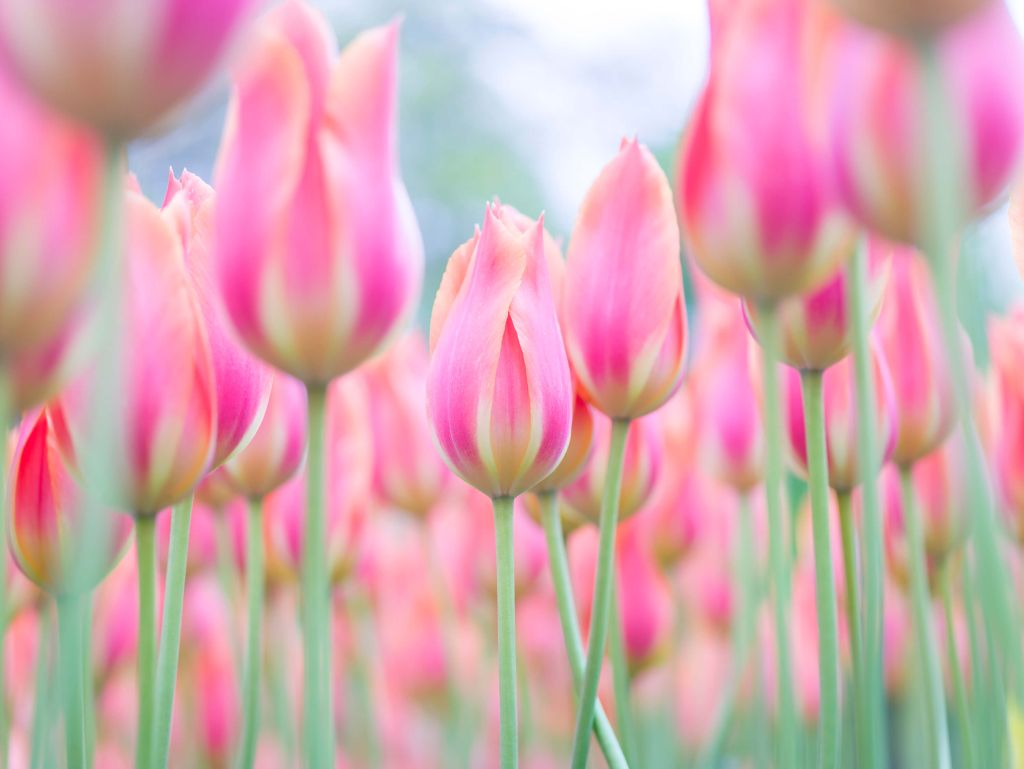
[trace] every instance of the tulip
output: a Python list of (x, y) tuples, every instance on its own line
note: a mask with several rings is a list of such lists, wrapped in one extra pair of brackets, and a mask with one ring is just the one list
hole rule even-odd
[(956, 412), (948, 351), (942, 342), (935, 296), (927, 265), (923, 258), (909, 249), (900, 249), (894, 255), (891, 274), (877, 328), (877, 337), (891, 374), (896, 404), (896, 440), (891, 459), (898, 465), (907, 465), (928, 454), (948, 436), (955, 424)]
[[(626, 444), (619, 498), (619, 520), (625, 520), (641, 509), (651, 496), (660, 475), (663, 450), (653, 418), (648, 417), (631, 424)], [(598, 420), (593, 426), (594, 436), (591, 456), (581, 475), (572, 483), (563, 489), (562, 496), (572, 509), (594, 524), (600, 519), (602, 490), (605, 486), (611, 435), (611, 424), (606, 420)]]
[(536, 494), (554, 493), (574, 482), (584, 472), (590, 459), (595, 424), (591, 408), (581, 394), (577, 391), (574, 399), (570, 437), (566, 452), (558, 466), (544, 479), (533, 488)]
[(493, 497), (515, 496), (535, 486), (558, 466), (567, 448), (571, 432), (572, 390), (568, 364), (551, 295), (543, 249), (541, 222), (524, 231), (500, 208), (488, 206), (482, 231), (453, 254), (434, 307), (431, 336), (435, 341), (427, 382), (428, 414), (441, 452), (451, 468), (469, 484)]
[(753, 302), (772, 304), (785, 296), (807, 292), (821, 283), (853, 252), (853, 230), (837, 206), (822, 152), (814, 142), (806, 110), (807, 84), (803, 82), (811, 17), (809, 0), (743, 0), (724, 8), (711, 4), (712, 34), (710, 76), (689, 125), (682, 150), (679, 184), (684, 235), (699, 267), (718, 285)]
[(180, 235), (186, 265), (194, 286), (211, 351), (217, 408), (216, 442), (211, 467), (218, 467), (240, 447), (248, 443), (263, 416), (269, 393), (270, 371), (239, 345), (230, 332), (220, 296), (214, 289), (209, 250), (212, 245), (214, 193), (212, 189), (198, 177), (186, 171), (177, 180), (171, 172), (162, 211)]
[(642, 532), (635, 523), (627, 525), (618, 544), (617, 587), (620, 605), (624, 651), (632, 675), (656, 663), (668, 650), (673, 616), (671, 591), (665, 579), (657, 569)]
[[(853, 359), (846, 358), (826, 370), (823, 376), (823, 387), (826, 443), (829, 486), (848, 495), (860, 482), (862, 475), (858, 450), (858, 425), (853, 366)], [(879, 409), (873, 417), (876, 435), (880, 437), (883, 450), (879, 467), (887, 461), (892, 452), (896, 437), (896, 419), (897, 407), (887, 363), (876, 344), (872, 351), (873, 374)], [(803, 396), (800, 374), (791, 368), (786, 374), (790, 447), (797, 465), (806, 475), (808, 466), (808, 458)]]
[(0, 49), (20, 76), (41, 96), (63, 112), (119, 139), (130, 139), (150, 129), (200, 87), (216, 67), (241, 22), (255, 5), (255, 0), (213, 0), (199, 4), (186, 0), (113, 0), (99, 3), (69, 4), (56, 0), (4, 0), (0, 5)]
[[(822, 115), (838, 191), (845, 207), (868, 228), (888, 238), (907, 243), (922, 243), (929, 214), (922, 191), (932, 182), (926, 136), (929, 118), (925, 115), (927, 69), (915, 41), (898, 39), (833, 18), (817, 32), (821, 55), (813, 65), (821, 80), (817, 109)], [(1024, 67), (1024, 45), (1005, 3), (992, 2), (938, 35), (932, 44), (948, 102), (949, 138), (953, 144), (942, 151), (958, 161), (954, 219), (944, 224), (954, 228), (971, 218), (1003, 192), (1016, 165), (1024, 126), (1024, 104), (1019, 97), (1020, 72)], [(906, 4), (884, 2), (886, 9)], [(864, 0), (845, 0), (851, 4)]]
[(996, 429), (991, 462), (1002, 507), (1009, 515), (1011, 526), (1018, 538), (1024, 539), (1024, 473), (1021, 456), (1024, 449), (1024, 384), (1019, 371), (1024, 350), (1024, 307), (1017, 306), (1006, 317), (990, 319), (988, 328), (994, 384), (999, 412), (999, 423)]
[(832, 0), (833, 4), (857, 21), (891, 33), (909, 37), (940, 34), (945, 28), (961, 23), (987, 6), (995, 4), (990, 0), (885, 0)]
[(306, 421), (306, 392), (301, 383), (284, 373), (275, 372), (272, 376), (268, 403), (261, 423), (250, 441), (228, 461), (224, 468), (233, 487), (246, 498), (262, 498), (294, 476), (301, 466), (305, 457), (307, 428)]
[(217, 168), (217, 264), (227, 313), (242, 341), (261, 358), (309, 384), (322, 385), (353, 369), (380, 349), (412, 310), (421, 282), (423, 248), (415, 217), (397, 168), (395, 119), (398, 23), (363, 32), (338, 56), (326, 19), (302, 2), (290, 0), (266, 15), (234, 72), (235, 90)]
[(685, 361), (686, 319), (678, 247), (679, 235), (668, 181), (649, 150), (634, 140), (623, 140), (618, 155), (606, 165), (587, 193), (577, 219), (568, 251), (564, 290), (564, 318), (567, 349), (584, 395), (596, 408), (613, 418), (634, 418), (658, 409), (679, 386)]
[[(850, 273), (846, 270), (840, 270), (822, 286), (805, 294), (784, 299), (774, 308), (781, 338), (780, 361), (800, 370), (824, 370), (848, 356), (853, 342), (853, 321), (848, 303)], [(866, 308), (869, 327), (874, 322), (880, 311), (892, 259), (891, 248), (882, 243), (873, 243), (869, 248)], [(758, 333), (760, 312), (756, 305), (744, 303), (744, 311), (754, 333)]]
[(418, 336), (410, 335), (402, 340), (386, 355), (367, 368), (370, 413), (374, 438), (374, 492), (385, 502), (419, 516), (426, 516), (444, 491), (451, 474), (435, 450), (426, 415), (425, 383), (428, 365), (426, 346)]
[(205, 505), (215, 511), (221, 511), (240, 496), (239, 491), (232, 482), (225, 467), (221, 466), (206, 475), (196, 489), (196, 501)]

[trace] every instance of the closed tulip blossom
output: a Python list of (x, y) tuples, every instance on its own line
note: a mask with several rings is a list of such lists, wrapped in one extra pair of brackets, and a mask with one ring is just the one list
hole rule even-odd
[(900, 249), (894, 254), (891, 274), (876, 330), (877, 338), (889, 368), (894, 390), (896, 411), (896, 441), (891, 455), (897, 465), (909, 464), (929, 453), (949, 435), (955, 425), (956, 411), (950, 368), (950, 353), (942, 342), (933, 283), (924, 258), (910, 249)]
[(810, 29), (810, 3), (806, 0), (744, 0), (734, 3), (711, 3), (711, 57), (709, 78), (690, 122), (682, 150), (679, 181), (683, 232), (699, 267), (717, 284), (756, 303), (771, 304), (786, 296), (806, 292), (820, 285), (853, 252), (854, 232), (838, 205), (827, 171), (826, 158), (814, 138), (805, 106), (809, 90), (805, 75)]
[[(831, 487), (842, 493), (849, 493), (860, 483), (863, 473), (859, 465), (857, 426), (858, 422), (853, 362), (851, 358), (845, 358), (826, 370), (823, 376), (823, 388), (826, 446), (828, 465), (828, 481)], [(873, 417), (875, 433), (878, 437), (882, 451), (881, 464), (888, 460), (896, 441), (897, 409), (888, 364), (876, 345), (872, 351), (872, 370), (877, 398), (877, 412)], [(787, 386), (790, 447), (797, 465), (803, 472), (807, 472), (807, 445), (802, 388), (799, 373), (792, 369), (787, 372)], [(880, 468), (869, 470), (874, 473)]]
[(211, 0), (199, 4), (188, 0), (113, 0), (97, 3), (66, 3), (56, 0), (4, 0), (0, 5), (0, 49), (20, 76), (39, 94), (63, 112), (119, 139), (130, 139), (149, 129), (201, 87), (220, 61), (240, 24), (256, 5), (258, 0)]
[[(883, 236), (905, 243), (923, 242), (927, 199), (921, 192), (930, 177), (925, 135), (926, 64), (915, 41), (897, 38), (830, 17), (817, 33), (820, 55), (815, 60), (814, 70), (821, 79), (818, 108), (823, 113), (829, 152), (839, 195), (845, 207), (863, 224)], [(1024, 43), (1004, 2), (990, 2), (934, 38), (934, 51), (947, 94), (951, 143), (945, 152), (957, 162), (956, 217), (948, 226), (963, 224), (1004, 191), (1016, 166), (1024, 130), (1024, 103), (1019, 97), (1024, 57)], [(885, 2), (886, 9), (906, 4)]]
[(634, 140), (624, 140), (616, 157), (604, 169), (588, 191), (578, 215), (568, 250), (563, 300), (566, 341), (573, 367), (585, 397), (599, 410), (613, 418), (634, 418), (659, 408), (676, 389), (682, 377), (686, 345), (686, 322), (678, 244), (679, 234), (668, 181), (648, 149)]
[[(840, 268), (824, 285), (805, 294), (789, 297), (781, 301), (775, 310), (780, 336), (779, 360), (798, 370), (824, 370), (850, 354), (853, 338), (853, 319), (848, 300), (850, 273)], [(869, 325), (874, 322), (880, 312), (892, 258), (892, 248), (886, 243), (874, 241), (868, 247), (868, 278), (866, 302)], [(745, 302), (744, 309), (754, 334), (758, 333), (760, 312), (756, 305)]]
[(268, 13), (254, 32), (254, 39), (234, 69), (235, 90), (217, 168), (217, 264), (227, 312), (242, 341), (258, 356), (309, 384), (322, 385), (353, 369), (379, 350), (411, 312), (421, 282), (423, 247), (416, 220), (398, 171), (396, 117), (398, 23), (363, 32), (339, 55), (326, 20), (302, 1), (289, 0)]
[(177, 230), (181, 238), (186, 267), (193, 282), (210, 347), (217, 404), (216, 444), (210, 466), (217, 467), (230, 457), (238, 448), (248, 442), (263, 416), (269, 393), (270, 371), (238, 343), (229, 329), (221, 298), (214, 285), (212, 257), (214, 193), (212, 189), (198, 177), (186, 171), (178, 178), (170, 175), (162, 212)]
[(861, 23), (875, 27), (890, 33), (911, 37), (915, 35), (940, 33), (947, 27), (959, 23), (989, 5), (994, 5), (993, 0), (830, 0), (834, 5)]

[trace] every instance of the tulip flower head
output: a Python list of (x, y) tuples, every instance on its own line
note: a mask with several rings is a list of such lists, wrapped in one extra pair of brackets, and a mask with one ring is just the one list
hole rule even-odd
[(395, 121), (398, 22), (362, 33), (338, 56), (326, 19), (298, 0), (289, 0), (265, 16), (234, 73), (235, 90), (217, 168), (217, 259), (220, 282), (228, 315), (242, 341), (261, 358), (309, 384), (321, 385), (357, 367), (384, 346), (412, 310), (422, 279), (423, 245), (410, 201), (398, 174)]
[[(122, 318), (120, 339), (107, 342), (118, 344), (121, 390), (114, 438), (116, 447), (115, 488), (106, 490), (113, 506), (142, 515), (152, 515), (183, 498), (199, 482), (209, 467), (216, 439), (217, 409), (212, 360), (197, 296), (185, 266), (181, 240), (172, 223), (138, 193), (128, 192), (125, 199), (126, 237)], [(83, 443), (91, 420), (92, 389), (97, 372), (89, 368), (71, 383), (54, 407), (53, 418), (66, 453), (71, 460), (88, 447)]]
[(564, 289), (564, 324), (569, 355), (582, 392), (597, 409), (614, 418), (634, 418), (658, 409), (679, 386), (685, 361), (686, 319), (679, 252), (679, 235), (669, 182), (648, 149), (635, 140), (624, 140), (616, 157), (606, 165), (587, 193), (579, 212), (568, 251)]
[(916, 36), (940, 33), (944, 28), (961, 22), (984, 7), (994, 4), (992, 0), (830, 0), (833, 4), (857, 21), (897, 35)]
[(538, 493), (558, 491), (571, 483), (583, 473), (590, 457), (591, 452), (595, 421), (591, 408), (584, 398), (577, 392), (575, 396), (572, 415), (572, 422), (569, 443), (565, 454), (555, 470), (533, 489)]
[(431, 318), (432, 357), (427, 380), (428, 412), (435, 438), (446, 462), (463, 480), (492, 497), (515, 496), (535, 486), (559, 465), (570, 441), (574, 390), (551, 291), (543, 245), (543, 224), (539, 221), (525, 230), (501, 208), (488, 205), (482, 230), (453, 254), (439, 290)]
[(256, 0), (206, 0), (198, 4), (192, 0), (107, 0), (103, 2), (67, 3), (57, 0), (3, 0), (0, 4), (0, 50), (20, 75), (37, 93), (65, 113), (119, 139), (132, 138), (149, 129), (195, 92), (215, 69), (238, 28), (256, 4)]
[[(825, 115), (825, 131), (839, 198), (856, 219), (878, 234), (903, 243), (921, 243), (927, 218), (923, 190), (931, 175), (926, 152), (925, 65), (916, 42), (892, 37), (833, 17), (818, 33), (821, 54), (812, 66), (821, 79), (818, 110)], [(1019, 97), (1024, 63), (1024, 43), (1004, 2), (987, 2), (985, 7), (939, 34), (934, 43), (946, 91), (947, 109), (955, 144), (945, 149), (958, 167), (959, 221), (949, 225), (963, 224), (1003, 191), (1017, 165), (1024, 128), (1024, 102)], [(884, 0), (876, 5), (894, 9), (908, 4)], [(863, 0), (847, 0), (852, 5)]]
[(837, 204), (823, 153), (813, 140), (806, 110), (807, 84), (803, 81), (811, 5), (809, 0), (739, 0), (725, 9), (712, 3), (712, 46), (709, 79), (689, 125), (682, 152), (679, 183), (684, 235), (699, 267), (718, 285), (753, 302), (772, 303), (786, 296), (802, 293), (819, 286), (853, 250), (855, 233)]
[(101, 580), (116, 564), (127, 538), (128, 520), (120, 516), (103, 545), (103, 557), (89, 559), (91, 572), (83, 582), (72, 584), (67, 579), (77, 573), (75, 545), (80, 542), (81, 530), (80, 506), (83, 494), (63, 460), (49, 411), (42, 409), (27, 415), (20, 428), (10, 470), (7, 525), (10, 550), (20, 570), (33, 582), (52, 594), (75, 593), (88, 590)]

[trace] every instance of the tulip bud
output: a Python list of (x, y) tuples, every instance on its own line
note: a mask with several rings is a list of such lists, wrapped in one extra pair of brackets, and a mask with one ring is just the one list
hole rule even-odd
[(65, 466), (57, 443), (54, 426), (46, 409), (28, 415), (21, 425), (10, 471), (7, 526), (10, 550), (20, 570), (33, 582), (51, 594), (61, 594), (87, 592), (111, 570), (123, 552), (128, 533), (128, 519), (118, 516), (118, 522), (105, 542), (103, 557), (88, 559), (92, 570), (83, 582), (72, 584), (66, 580), (76, 573), (76, 546), (80, 541), (83, 521), (80, 516), (82, 495), (72, 475)]
[(235, 92), (218, 163), (217, 252), (220, 282), (228, 314), (242, 341), (261, 358), (309, 384), (323, 384), (357, 367), (381, 348), (409, 314), (418, 295), (422, 274), (423, 246), (411, 204), (398, 174), (395, 121), (398, 22), (362, 33), (338, 57), (327, 21), (306, 5), (292, 1), (276, 8), (265, 17), (235, 72)]
[(960, 23), (986, 6), (996, 4), (991, 0), (830, 0), (841, 10), (857, 21), (897, 35), (917, 36), (940, 33), (943, 28)]
[(5, 171), (0, 177), (0, 357), (13, 383), (16, 408), (28, 408), (51, 395), (65, 360), (69, 338), (73, 336), (92, 268), (98, 231), (100, 179), (102, 172), (102, 145), (92, 134), (57, 117), (30, 97), (0, 68), (0, 163)]
[[(844, 205), (862, 224), (883, 236), (905, 243), (919, 243), (928, 217), (923, 189), (931, 177), (925, 133), (926, 66), (916, 41), (895, 38), (833, 18), (818, 31), (820, 55), (812, 65), (820, 80), (815, 103), (821, 108), (838, 194)], [(944, 149), (957, 165), (958, 221), (946, 222), (950, 228), (966, 222), (1004, 190), (1017, 163), (1024, 128), (1024, 102), (1020, 98), (1021, 72), (1024, 68), (1024, 45), (1004, 2), (994, 2), (941, 33), (934, 43), (948, 102), (949, 133), (956, 145)], [(879, 0), (888, 9), (902, 4)]]
[[(619, 518), (620, 522), (637, 512), (649, 500), (659, 476), (663, 450), (656, 428), (656, 423), (650, 417), (638, 420), (630, 425), (626, 441), (619, 502)], [(610, 420), (599, 419), (594, 422), (593, 446), (589, 460), (581, 475), (573, 482), (562, 490), (563, 499), (576, 511), (595, 525), (600, 519), (601, 501), (604, 490), (612, 426)]]
[[(140, 515), (152, 515), (178, 501), (194, 488), (208, 468), (215, 441), (217, 414), (210, 350), (194, 289), (185, 268), (181, 241), (170, 222), (139, 194), (128, 192), (125, 201), (126, 239), (120, 340), (105, 340), (118, 346), (120, 377), (120, 400), (116, 405), (118, 422), (114, 430), (114, 487), (102, 491), (112, 497), (110, 504)], [(91, 422), (92, 389), (99, 372), (87, 370), (64, 391), (52, 414), (65, 452), (71, 459), (89, 447), (84, 441)]]
[(244, 496), (252, 498), (263, 497), (291, 478), (299, 469), (305, 459), (307, 426), (306, 389), (301, 383), (284, 373), (275, 372), (272, 377), (268, 402), (262, 421), (249, 443), (232, 457), (224, 467), (231, 483)]
[(555, 470), (537, 485), (533, 490), (537, 493), (552, 492), (560, 490), (578, 478), (586, 466), (590, 456), (594, 427), (594, 418), (590, 407), (584, 398), (577, 392), (574, 400), (571, 429), (568, 447), (565, 454)]
[[(860, 465), (855, 375), (853, 359), (847, 357), (824, 371), (822, 379), (829, 486), (841, 492), (849, 492), (861, 482), (863, 474)], [(887, 461), (892, 452), (896, 437), (896, 406), (891, 379), (885, 359), (876, 345), (871, 347), (871, 364), (877, 401), (876, 412), (873, 416), (874, 429), (882, 450), (880, 466)], [(788, 369), (786, 378), (790, 447), (797, 464), (803, 473), (807, 473), (807, 441), (801, 375), (793, 369)]]
[(892, 454), (893, 461), (899, 465), (911, 463), (929, 453), (947, 437), (955, 424), (956, 411), (950, 367), (950, 355), (943, 343), (936, 300), (928, 265), (922, 257), (909, 249), (898, 249), (894, 254), (891, 274), (876, 329), (878, 341), (888, 365), (893, 385), (896, 414), (896, 441)]
[(399, 342), (385, 356), (367, 366), (366, 373), (370, 398), (369, 403), (374, 439), (374, 491), (386, 503), (419, 516), (425, 516), (441, 496), (451, 475), (435, 449), (427, 417), (425, 389), (428, 365), (426, 345), (418, 335), (410, 335)]
[[(823, 371), (843, 358), (850, 352), (853, 340), (853, 327), (847, 302), (850, 275), (846, 269), (839, 269), (824, 285), (805, 294), (789, 297), (781, 301), (774, 310), (780, 330), (781, 340), (779, 360), (799, 370)], [(866, 301), (869, 324), (873, 323), (879, 314), (892, 258), (891, 248), (886, 243), (874, 242), (868, 247), (868, 280)], [(760, 314), (756, 305), (746, 302), (743, 309), (753, 332), (757, 337), (760, 324)]]
[(196, 502), (203, 504), (215, 511), (221, 511), (229, 504), (240, 497), (239, 490), (232, 482), (225, 467), (222, 466), (207, 474), (196, 489)]
[(431, 336), (435, 341), (427, 383), (428, 413), (439, 448), (451, 468), (470, 485), (494, 497), (519, 495), (547, 477), (560, 463), (568, 445), (571, 431), (573, 395), (568, 363), (551, 292), (543, 247), (543, 225), (540, 221), (525, 230), (501, 208), (488, 206), (482, 231), (453, 254), (434, 305)]
[(198, 177), (186, 171), (177, 179), (170, 175), (162, 213), (177, 230), (181, 240), (187, 269), (194, 286), (210, 346), (217, 406), (217, 436), (211, 467), (218, 467), (241, 446), (248, 442), (263, 416), (270, 388), (270, 371), (236, 342), (229, 330), (221, 299), (213, 284), (209, 250), (212, 245), (214, 193), (212, 189)]
[(851, 225), (836, 205), (823, 154), (813, 141), (805, 105), (808, 90), (804, 81), (806, 46), (810, 32), (809, 0), (739, 0), (716, 13), (713, 7), (710, 76), (684, 138), (679, 180), (684, 234), (698, 265), (716, 284), (753, 302), (770, 302), (816, 288), (852, 253), (855, 236)]
[(669, 183), (650, 151), (635, 140), (623, 140), (618, 155), (606, 165), (587, 193), (577, 218), (568, 252), (564, 289), (564, 321), (567, 349), (582, 392), (595, 407), (612, 418), (634, 418), (658, 409), (679, 386), (685, 361), (686, 319), (679, 251), (679, 234)]
[[(326, 516), (328, 567), (332, 583), (342, 581), (354, 568), (365, 524), (372, 481), (372, 439), (365, 386), (361, 378), (351, 376), (334, 382), (328, 390), (326, 424)], [(264, 519), (268, 569), (274, 576), (289, 578), (298, 576), (303, 550), (303, 537), (306, 515), (306, 474), (304, 470), (265, 498)]]
[(241, 21), (255, 5), (255, 0), (155, 0), (105, 0), (99, 3), (67, 3), (60, 0), (3, 0), (0, 4), (0, 49), (22, 78), (43, 97), (65, 113), (117, 138), (130, 138), (143, 133), (198, 89), (217, 65)]

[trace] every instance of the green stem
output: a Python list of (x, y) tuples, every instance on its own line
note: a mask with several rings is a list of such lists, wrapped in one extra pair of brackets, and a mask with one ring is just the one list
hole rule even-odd
[(954, 685), (957, 717), (959, 728), (962, 765), (964, 769), (974, 769), (976, 762), (971, 714), (967, 698), (965, 679), (961, 668), (955, 632), (951, 578), (952, 564), (947, 562), (942, 570), (941, 577), (941, 584), (946, 630), (946, 642), (948, 657), (948, 663)]
[(968, 634), (971, 670), (970, 712), (972, 716), (972, 725), (973, 733), (983, 737), (977, 744), (978, 751), (977, 756), (980, 766), (990, 766), (995, 765), (992, 758), (993, 748), (992, 741), (988, 739), (993, 718), (989, 712), (992, 701), (991, 668), (984, 659), (979, 631), (982, 623), (975, 605), (973, 594), (973, 581), (969, 577), (972, 570), (970, 566), (971, 554), (970, 549), (965, 549), (964, 578), (961, 582), (961, 593)]
[(616, 419), (612, 423), (608, 459), (600, 517), (599, 544), (585, 672), (579, 698), (573, 745), (572, 769), (585, 769), (590, 745), (590, 737), (596, 706), (598, 686), (606, 644), (614, 578), (615, 542), (618, 523), (619, 502), (626, 441), (630, 424), (630, 420)]
[(854, 732), (857, 737), (854, 746), (854, 752), (858, 759), (867, 763), (872, 754), (868, 736), (872, 717), (870, 712), (869, 689), (865, 676), (866, 665), (864, 636), (861, 624), (861, 610), (860, 581), (855, 523), (850, 492), (838, 492), (837, 496), (843, 555), (846, 609), (853, 670), (851, 698), (854, 704)]
[(306, 522), (301, 570), (304, 666), (303, 713), (303, 738), (307, 769), (326, 769), (333, 766), (332, 701), (329, 677), (329, 588), (326, 562), (327, 548), (325, 509), (325, 434), (326, 388), (309, 385), (308, 390), (308, 409), (309, 443), (307, 463), (307, 489)]
[(790, 521), (783, 504), (782, 489), (783, 474), (782, 459), (786, 451), (782, 430), (781, 413), (783, 406), (780, 394), (777, 366), (778, 327), (774, 306), (767, 305), (760, 308), (764, 399), (765, 463), (765, 490), (769, 524), (769, 556), (774, 596), (773, 609), (779, 697), (779, 734), (777, 767), (796, 767), (799, 738), (793, 686), (789, 621), (791, 590), (790, 564), (788, 550)]
[(831, 547), (828, 472), (822, 377), (821, 371), (803, 371), (802, 376), (809, 476), (812, 513), (816, 594), (819, 637), (819, 685), (821, 705), (820, 730), (820, 769), (834, 769), (839, 766), (841, 754), (838, 635), (834, 577)]
[(253, 498), (248, 501), (248, 511), (246, 533), (246, 569), (247, 623), (246, 648), (243, 687), (243, 722), (241, 744), (238, 762), (239, 769), (251, 769), (255, 758), (256, 737), (259, 730), (260, 696), (260, 674), (262, 667), (262, 627), (265, 579), (262, 498)]
[(138, 663), (138, 719), (136, 733), (136, 752), (135, 763), (136, 769), (150, 769), (151, 764), (154, 714), (154, 690), (156, 663), (156, 565), (155, 538), (155, 516), (141, 516), (136, 518), (136, 547), (139, 599)]
[(983, 453), (974, 422), (968, 373), (972, 367), (964, 352), (957, 317), (954, 266), (952, 250), (962, 204), (958, 172), (963, 166), (962, 159), (956, 156), (958, 145), (952, 133), (953, 121), (946, 118), (952, 113), (936, 45), (929, 40), (921, 49), (925, 72), (926, 144), (929, 173), (924, 190), (927, 218), (921, 240), (934, 274), (944, 343), (951, 358), (950, 373), (952, 377), (965, 447), (967, 474), (967, 487), (973, 521), (978, 590), (987, 627), (994, 632), (997, 652), (1006, 665), (1009, 689), (1018, 707), (1024, 704), (1024, 663), (1021, 658), (1020, 634), (1016, 603), (1011, 600), (1007, 587), (1011, 582), (999, 545), (998, 527)]
[(163, 609), (156, 678), (155, 732), (152, 757), (152, 766), (164, 769), (168, 762), (175, 690), (179, 656), (182, 615), (186, 577), (190, 525), (194, 496), (190, 494), (186, 499), (173, 507), (164, 589)]
[(94, 763), (96, 735), (95, 708), (95, 684), (93, 672), (93, 595), (91, 591), (85, 598), (80, 613), (82, 642), (81, 647), (81, 669), (83, 681), (84, 699), (84, 714), (86, 749), (86, 769), (91, 769)]
[(884, 596), (883, 583), (884, 557), (883, 529), (876, 468), (881, 465), (878, 439), (874, 417), (877, 412), (877, 401), (869, 353), (870, 317), (870, 298), (868, 294), (868, 259), (866, 238), (861, 240), (849, 268), (848, 295), (853, 321), (853, 354), (856, 388), (858, 459), (861, 469), (862, 558), (863, 592), (862, 662), (861, 672), (856, 675), (857, 686), (863, 690), (858, 697), (862, 710), (862, 749), (858, 754), (867, 769), (882, 769), (887, 754), (884, 709), (884, 696), (882, 652)]
[(513, 497), (500, 497), (493, 500), (495, 519), (499, 670), (500, 702), (500, 769), (518, 769), (517, 701), (515, 605), (515, 581), (513, 539)]
[[(540, 495), (540, 500), (552, 579), (565, 645), (577, 694), (582, 686), (585, 662), (584, 649), (578, 625), (569, 567), (558, 504), (557, 494), (550, 492)], [(626, 758), (602, 706), (598, 700), (595, 711), (594, 732), (610, 769), (628, 769)]]
[(945, 704), (941, 672), (930, 614), (930, 601), (923, 530), (915, 497), (910, 466), (900, 468), (901, 498), (910, 571), (910, 585), (913, 617), (924, 675), (927, 726), (930, 750), (934, 753), (934, 765), (939, 769), (948, 769), (951, 764), (949, 750)]
[(45, 607), (41, 607), (38, 613), (38, 640), (36, 650), (36, 658), (31, 729), (30, 768), (39, 769), (45, 765), (46, 746), (51, 742), (48, 727), (51, 723), (49, 694), (51, 690), (50, 681), (50, 646), (52, 642), (52, 635), (50, 631), (50, 613)]
[(57, 598), (59, 641), (60, 688), (62, 696), (64, 720), (65, 754), (68, 767), (86, 767), (86, 752), (83, 679), (81, 647), (81, 597), (69, 594)]
[(609, 648), (612, 667), (613, 683), (618, 729), (629, 765), (636, 767), (640, 765), (638, 758), (636, 735), (636, 728), (631, 698), (631, 678), (625, 646), (624, 631), (621, 612), (621, 594), (617, 587), (613, 585), (611, 626)]

